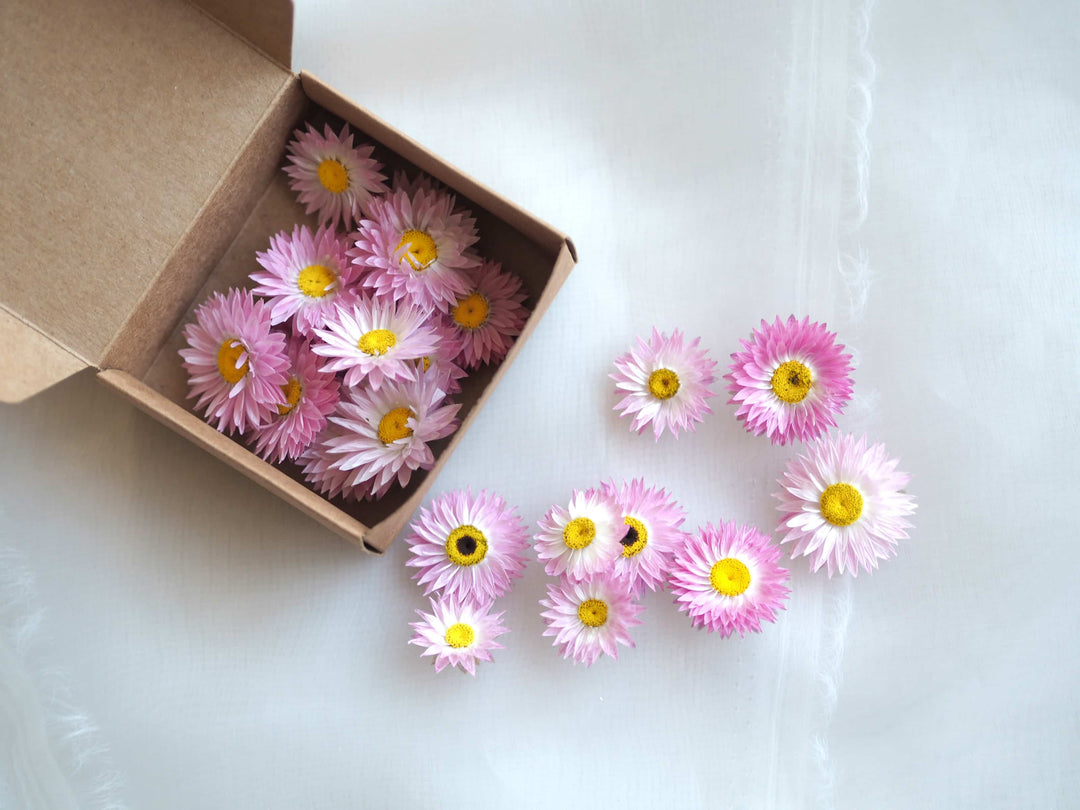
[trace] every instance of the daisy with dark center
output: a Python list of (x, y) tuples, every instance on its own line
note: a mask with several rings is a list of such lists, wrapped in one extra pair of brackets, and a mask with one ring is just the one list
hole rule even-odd
[(915, 498), (903, 491), (911, 476), (897, 470), (899, 459), (890, 457), (882, 444), (867, 445), (867, 440), (849, 435), (825, 436), (788, 462), (775, 497), (781, 502), (778, 508), (783, 514), (779, 527), (783, 533), (782, 544), (793, 543), (792, 556), (809, 556), (812, 572), (825, 566), (830, 577), (836, 572), (857, 575), (860, 570), (871, 571), (877, 568), (879, 561), (895, 556), (898, 540), (907, 538), (911, 524), (907, 519), (916, 509)]
[(500, 623), (503, 613), (491, 613), (491, 606), (480, 606), (470, 600), (460, 601), (452, 597), (446, 596), (438, 600), (431, 599), (432, 613), (417, 611), (422, 620), (411, 624), (415, 632), (409, 643), (424, 648), (422, 656), (435, 656), (434, 665), (436, 674), (448, 666), (457, 667), (475, 676), (475, 668), (478, 661), (492, 662), (491, 651), (504, 648), (495, 639), (509, 631)]
[(654, 591), (663, 587), (674, 554), (684, 541), (684, 534), (679, 528), (685, 520), (685, 511), (664, 489), (657, 487), (646, 488), (643, 480), (636, 479), (629, 483), (624, 482), (617, 488), (613, 481), (604, 484), (604, 491), (615, 503), (624, 524), (620, 541), (621, 553), (615, 560), (611, 570), (612, 575), (625, 583), (632, 593), (639, 595), (647, 588)]
[(725, 376), (732, 399), (728, 402), (739, 405), (735, 416), (745, 423), (746, 430), (756, 435), (766, 434), (774, 444), (784, 445), (792, 441), (811, 441), (836, 424), (835, 416), (841, 413), (852, 395), (851, 358), (823, 323), (810, 323), (809, 316), (800, 323), (793, 315), (784, 323), (778, 317), (773, 325), (762, 321), (760, 329), (754, 330), (749, 340), (741, 340), (743, 350), (733, 354), (729, 373)]
[(615, 407), (622, 417), (632, 416), (631, 429), (641, 433), (651, 424), (657, 441), (666, 428), (677, 438), (680, 430), (692, 431), (711, 409), (705, 401), (716, 394), (708, 388), (714, 381), (715, 362), (698, 346), (700, 338), (687, 343), (678, 329), (669, 336), (654, 329), (648, 342), (638, 338), (636, 346), (615, 360), (616, 372), (610, 375), (616, 382), (616, 389), (623, 397)]
[(429, 509), (421, 508), (409, 538), (412, 556), (406, 565), (419, 569), (414, 577), (425, 589), (425, 595), (437, 591), (460, 600), (472, 599), (479, 603), (488, 603), (508, 593), (515, 578), (521, 577), (525, 566), (525, 550), (528, 546), (528, 530), (515, 509), (497, 494), (481, 491), (475, 498), (469, 490), (448, 493), (436, 499)]
[(774, 622), (790, 592), (786, 585), (790, 572), (776, 564), (782, 552), (768, 537), (751, 526), (738, 526), (732, 521), (716, 527), (709, 524), (697, 534), (688, 536), (682, 548), (675, 553), (669, 581), (679, 610), (690, 615), (694, 627), (703, 627), (726, 638), (734, 633), (760, 632), (762, 621)]
[(631, 628), (641, 623), (639, 615), (645, 608), (636, 602), (622, 585), (605, 576), (599, 576), (584, 582), (575, 583), (567, 580), (547, 586), (547, 598), (539, 602), (546, 610), (541, 614), (547, 625), (542, 635), (554, 637), (553, 645), (558, 646), (563, 657), (590, 666), (603, 654), (618, 659), (617, 645), (635, 646), (629, 632)]
[(335, 312), (335, 308), (356, 298), (349, 289), (359, 270), (345, 256), (346, 242), (329, 227), (320, 227), (313, 235), (309, 227), (297, 225), (290, 234), (283, 231), (271, 237), (269, 250), (256, 253), (256, 259), (265, 270), (252, 273), (251, 278), (257, 285), (252, 292), (270, 298), (272, 322), (276, 324), (292, 319), (294, 330), (310, 337), (315, 328), (322, 327), (327, 316)]
[(290, 179), (290, 187), (298, 193), (299, 202), (304, 205), (307, 213), (316, 216), (320, 221), (348, 229), (358, 221), (376, 194), (387, 192), (386, 176), (381, 173), (382, 164), (371, 157), (375, 147), (364, 144), (353, 145), (353, 135), (346, 123), (339, 134), (335, 134), (329, 125), (325, 126), (322, 135), (308, 123), (306, 132), (295, 130), (293, 139), (288, 146), (288, 165), (283, 168)]
[(244, 432), (265, 423), (286, 400), (283, 388), (288, 382), (289, 359), (286, 353), (286, 336), (272, 330), (269, 305), (262, 301), (255, 301), (250, 292), (233, 289), (224, 294), (215, 293), (195, 310), (196, 321), (185, 326), (183, 332), (188, 347), (179, 351), (189, 375), (189, 398), (198, 397), (195, 410), (204, 411), (206, 420), (221, 432)]
[(525, 325), (529, 312), (524, 305), (527, 296), (522, 290), (521, 279), (502, 271), (499, 262), (485, 261), (480, 267), (467, 272), (469, 290), (450, 307), (447, 324), (458, 334), (462, 344), (461, 361), (465, 368), (476, 368), (481, 365), (502, 360)]
[(590, 489), (583, 492), (575, 490), (567, 508), (553, 506), (539, 522), (540, 532), (535, 535), (535, 548), (538, 559), (545, 564), (545, 571), (552, 576), (564, 575), (572, 580), (582, 580), (608, 570), (623, 549), (618, 540), (623, 536), (621, 516), (611, 498), (600, 489)]

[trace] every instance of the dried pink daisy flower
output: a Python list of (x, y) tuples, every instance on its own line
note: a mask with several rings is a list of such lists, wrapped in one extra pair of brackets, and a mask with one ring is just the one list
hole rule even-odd
[(897, 540), (907, 538), (911, 523), (905, 519), (917, 509), (914, 497), (903, 491), (911, 476), (897, 470), (899, 459), (889, 457), (883, 444), (867, 445), (867, 440), (849, 435), (823, 437), (788, 462), (776, 497), (780, 502), (778, 508), (783, 514), (778, 530), (786, 533), (780, 543), (794, 543), (792, 557), (809, 556), (813, 572), (826, 565), (829, 577), (836, 571), (857, 576), (860, 569), (871, 571), (877, 568), (879, 560), (895, 557)]
[(800, 323), (792, 314), (785, 324), (778, 317), (772, 325), (762, 320), (760, 329), (754, 330), (749, 340), (740, 340), (744, 350), (732, 354), (731, 372), (724, 377), (733, 396), (729, 402), (739, 404), (736, 417), (744, 422), (746, 430), (756, 435), (766, 434), (774, 444), (784, 445), (793, 440), (811, 441), (836, 424), (834, 416), (841, 413), (852, 395), (851, 358), (823, 323), (810, 323), (808, 316)]
[(651, 422), (656, 440), (668, 428), (677, 439), (680, 430), (694, 431), (696, 424), (712, 411), (705, 401), (716, 394), (707, 387), (714, 382), (715, 363), (699, 345), (700, 337), (686, 343), (680, 330), (674, 330), (670, 337), (654, 328), (650, 340), (637, 339), (637, 346), (615, 360), (616, 372), (608, 376), (616, 381), (616, 390), (624, 396), (615, 407), (622, 417), (633, 415), (631, 429), (641, 434)]
[(287, 381), (282, 388), (286, 403), (277, 406), (277, 412), (253, 434), (256, 453), (270, 462), (277, 462), (287, 459), (297, 459), (327, 424), (327, 416), (334, 411), (339, 399), (339, 382), (334, 375), (321, 372), (318, 367), (318, 359), (311, 351), (307, 341), (295, 337), (288, 345), (290, 368)]
[(491, 606), (479, 606), (469, 600), (459, 601), (451, 597), (444, 597), (439, 600), (431, 600), (432, 614), (418, 610), (421, 620), (410, 625), (416, 631), (409, 643), (425, 648), (421, 656), (435, 656), (434, 665), (437, 674), (447, 666), (457, 667), (475, 676), (476, 661), (492, 661), (491, 651), (504, 648), (495, 639), (509, 631), (499, 623), (504, 612), (491, 613)]
[(625, 582), (632, 593), (639, 595), (646, 587), (654, 591), (663, 587), (674, 554), (684, 541), (684, 534), (679, 528), (685, 520), (685, 511), (664, 489), (657, 487), (646, 488), (643, 479), (636, 479), (629, 483), (624, 481), (618, 488), (613, 481), (604, 484), (604, 491), (615, 503), (624, 525), (620, 542), (622, 549), (611, 569), (612, 576)]
[(448, 493), (436, 499), (429, 509), (421, 508), (411, 527), (413, 532), (409, 538), (412, 556), (406, 565), (420, 569), (414, 577), (425, 589), (425, 595), (437, 591), (460, 600), (471, 599), (478, 603), (489, 603), (509, 592), (515, 578), (521, 577), (525, 564), (524, 552), (528, 545), (528, 530), (515, 509), (497, 494), (481, 491), (475, 498), (469, 490)]
[(353, 135), (346, 123), (339, 134), (335, 134), (329, 125), (325, 126), (322, 135), (309, 124), (305, 132), (295, 130), (293, 139), (288, 146), (288, 165), (283, 168), (290, 179), (290, 187), (298, 193), (299, 202), (305, 206), (306, 212), (331, 225), (338, 224), (347, 229), (360, 219), (374, 195), (387, 192), (386, 176), (381, 173), (382, 164), (371, 157), (375, 147), (368, 144), (353, 146)]
[(311, 347), (315, 353), (328, 359), (322, 367), (325, 372), (345, 372), (344, 381), (347, 386), (354, 387), (365, 381), (376, 391), (388, 380), (405, 380), (414, 376), (417, 360), (436, 351), (438, 347), (437, 332), (427, 321), (428, 313), (407, 302), (362, 297), (349, 306), (337, 309), (315, 333), (318, 339)]
[(545, 564), (545, 571), (552, 576), (564, 575), (572, 580), (582, 580), (608, 570), (623, 550), (619, 542), (625, 533), (618, 508), (610, 497), (600, 489), (591, 489), (584, 491), (573, 491), (568, 507), (553, 506), (539, 522), (539, 532), (535, 536), (535, 549), (539, 560)]
[(362, 283), (379, 294), (397, 299), (408, 297), (422, 306), (446, 312), (461, 297), (467, 295), (469, 282), (462, 272), (479, 264), (479, 260), (469, 249), (478, 239), (475, 220), (466, 210), (455, 211), (455, 197), (443, 191), (425, 186), (418, 186), (411, 190), (399, 189), (372, 201), (367, 218), (361, 221), (348, 254), (353, 262), (367, 270)]
[(195, 410), (205, 410), (206, 420), (221, 432), (244, 432), (265, 422), (286, 401), (282, 388), (288, 381), (289, 359), (286, 355), (286, 336), (271, 329), (270, 309), (265, 302), (254, 300), (250, 292), (231, 288), (226, 294), (215, 293), (195, 310), (196, 322), (187, 324), (182, 331), (189, 347), (178, 351), (189, 374), (189, 398), (198, 397)]
[(322, 226), (313, 234), (307, 226), (296, 225), (291, 234), (283, 231), (271, 237), (269, 250), (256, 253), (256, 259), (265, 270), (253, 272), (250, 277), (257, 285), (252, 292), (271, 298), (271, 317), (274, 325), (292, 318), (294, 330), (310, 337), (313, 330), (322, 326), (328, 315), (334, 313), (337, 306), (350, 301), (349, 286), (355, 279), (358, 269), (349, 262), (345, 254), (346, 241), (335, 233), (331, 227)]
[(467, 372), (456, 363), (461, 351), (461, 341), (457, 332), (448, 326), (439, 314), (434, 312), (429, 315), (427, 323), (436, 334), (438, 341), (438, 348), (432, 353), (424, 356), (416, 361), (416, 365), (423, 373), (434, 375), (440, 387), (450, 396), (461, 392), (461, 380), (467, 376)]
[(563, 657), (590, 666), (603, 654), (618, 659), (617, 645), (635, 646), (628, 630), (642, 622), (638, 617), (645, 607), (635, 602), (624, 586), (607, 577), (600, 576), (584, 582), (576, 583), (565, 580), (547, 586), (547, 598), (539, 603), (547, 609), (540, 614), (548, 625), (542, 635), (554, 637), (553, 646), (559, 646)]
[(726, 638), (737, 631), (741, 637), (747, 632), (760, 632), (762, 621), (774, 622), (777, 611), (782, 609), (790, 591), (786, 586), (790, 573), (776, 563), (782, 552), (770, 542), (770, 538), (751, 526), (738, 526), (733, 522), (725, 522), (716, 527), (709, 524), (696, 535), (688, 535), (683, 547), (675, 554), (670, 575), (670, 584), (679, 610), (689, 614), (694, 627), (703, 627)]
[(403, 170), (396, 170), (393, 175), (391, 187), (392, 191), (405, 191), (410, 197), (420, 190), (430, 193), (438, 191), (445, 192), (446, 188), (424, 172), (417, 173), (411, 181)]
[(381, 498), (395, 481), (402, 487), (407, 485), (414, 471), (432, 468), (435, 459), (429, 443), (450, 435), (457, 429), (459, 404), (444, 404), (445, 395), (434, 379), (425, 375), (403, 380), (385, 382), (377, 391), (369, 388), (352, 390), (350, 398), (342, 400), (329, 421), (343, 429), (341, 435), (329, 438), (323, 445), (325, 454), (340, 471), (353, 473), (348, 483), (354, 487), (370, 482), (372, 497)]
[(322, 432), (301, 455), (298, 461), (301, 465), (304, 478), (317, 491), (329, 497), (340, 496), (347, 500), (371, 499), (372, 488), (370, 481), (359, 481), (359, 472), (355, 469), (343, 472), (338, 465), (340, 458), (328, 453), (328, 442), (345, 434), (341, 427), (329, 422)]
[(462, 344), (461, 361), (465, 368), (472, 368), (503, 359), (522, 330), (530, 312), (524, 305), (527, 296), (522, 290), (521, 279), (511, 274), (502, 272), (499, 262), (485, 261), (480, 267), (466, 272), (469, 283), (469, 291), (458, 299), (448, 312), (447, 323), (459, 336)]

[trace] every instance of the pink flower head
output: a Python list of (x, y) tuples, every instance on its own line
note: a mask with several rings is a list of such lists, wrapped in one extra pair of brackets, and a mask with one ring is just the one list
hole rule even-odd
[(611, 570), (614, 577), (625, 582), (632, 593), (640, 594), (646, 587), (654, 591), (663, 587), (674, 554), (684, 541), (684, 534), (679, 528), (685, 520), (685, 511), (664, 489), (657, 487), (646, 488), (642, 479), (636, 479), (629, 483), (624, 481), (618, 488), (613, 481), (604, 484), (604, 491), (615, 503), (623, 524), (620, 541), (621, 553), (615, 560)]
[(528, 545), (528, 530), (515, 509), (496, 494), (482, 491), (475, 497), (466, 490), (448, 493), (433, 501), (430, 509), (421, 508), (411, 527), (413, 532), (409, 539), (412, 556), (406, 565), (420, 569), (414, 577), (425, 589), (425, 596), (437, 591), (460, 600), (472, 599), (477, 603), (486, 604), (508, 593), (515, 578), (521, 577), (525, 564), (524, 552)]
[(290, 365), (288, 380), (282, 388), (285, 398), (285, 404), (277, 406), (277, 412), (254, 433), (256, 453), (270, 462), (297, 459), (327, 424), (327, 416), (334, 411), (339, 399), (339, 384), (336, 376), (318, 371), (318, 358), (311, 352), (308, 342), (295, 337), (287, 346)]
[(399, 299), (408, 297), (424, 308), (433, 308), (445, 312), (468, 292), (468, 281), (463, 272), (479, 264), (479, 260), (469, 249), (478, 239), (475, 220), (467, 211), (455, 211), (455, 197), (443, 191), (421, 185), (410, 191), (401, 188), (371, 202), (368, 218), (360, 222), (354, 245), (347, 253), (353, 262), (367, 270), (362, 283), (380, 295)]
[(804, 453), (789, 460), (775, 496), (780, 502), (778, 509), (783, 513), (778, 530), (786, 533), (780, 543), (794, 543), (792, 557), (809, 556), (813, 572), (826, 565), (829, 577), (836, 571), (857, 576), (860, 569), (871, 571), (877, 568), (878, 561), (895, 556), (898, 539), (906, 539), (912, 524), (905, 519), (917, 509), (914, 497), (903, 491), (911, 477), (897, 470), (899, 459), (889, 457), (883, 444), (868, 445), (865, 437), (828, 435), (808, 446)]
[(405, 380), (415, 376), (416, 361), (435, 352), (438, 347), (438, 337), (434, 327), (427, 322), (427, 313), (409, 303), (363, 297), (356, 300), (351, 306), (338, 309), (315, 334), (318, 339), (312, 346), (314, 353), (328, 359), (321, 369), (326, 372), (345, 372), (344, 383), (351, 388), (365, 381), (376, 391), (387, 381)]
[(339, 468), (341, 458), (330, 453), (328, 449), (330, 440), (344, 436), (345, 430), (329, 421), (325, 428), (307, 449), (303, 451), (298, 461), (302, 466), (303, 477), (317, 491), (331, 498), (340, 496), (346, 500), (370, 500), (372, 496), (371, 480), (360, 480), (360, 472), (356, 468), (346, 471)]
[(381, 172), (383, 165), (371, 157), (375, 147), (368, 145), (353, 145), (353, 135), (346, 123), (339, 134), (335, 134), (329, 125), (325, 126), (322, 135), (308, 123), (306, 132), (295, 130), (293, 139), (288, 146), (288, 165), (283, 168), (290, 179), (290, 187), (296, 192), (307, 213), (318, 217), (320, 222), (338, 224), (347, 229), (360, 219), (375, 194), (386, 192), (385, 177)]
[(548, 626), (542, 635), (554, 637), (553, 646), (559, 646), (562, 657), (591, 666), (602, 653), (617, 659), (617, 645), (635, 646), (628, 630), (642, 622), (638, 615), (645, 609), (633, 599), (623, 586), (606, 577), (601, 576), (584, 582), (575, 583), (565, 580), (547, 586), (547, 598), (539, 603), (546, 609), (541, 615)]
[(439, 600), (431, 600), (432, 614), (417, 610), (422, 620), (411, 624), (415, 632), (409, 643), (425, 648), (421, 656), (435, 656), (434, 665), (437, 674), (447, 666), (457, 667), (475, 676), (476, 661), (492, 661), (491, 650), (504, 648), (495, 639), (509, 631), (499, 623), (504, 613), (491, 613), (491, 606), (479, 606), (469, 600), (459, 601), (451, 597), (444, 597)]
[(274, 325), (293, 318), (294, 330), (310, 337), (314, 329), (322, 326), (328, 315), (334, 313), (336, 307), (351, 300), (349, 286), (354, 281), (358, 269), (347, 260), (345, 240), (337, 236), (331, 227), (322, 226), (313, 234), (307, 226), (297, 225), (290, 234), (284, 230), (271, 238), (269, 251), (256, 253), (257, 262), (265, 269), (251, 274), (251, 278), (257, 285), (253, 293), (271, 298), (271, 317)]
[(524, 302), (527, 296), (522, 290), (521, 279), (511, 274), (502, 272), (499, 262), (485, 261), (480, 267), (466, 272), (469, 290), (450, 307), (447, 323), (460, 337), (462, 346), (461, 359), (464, 366), (470, 369), (502, 359), (507, 353), (524, 326), (529, 314)]
[(535, 536), (535, 550), (540, 561), (545, 563), (545, 571), (552, 576), (564, 575), (572, 580), (582, 580), (609, 570), (623, 549), (619, 541), (625, 533), (618, 508), (610, 497), (598, 488), (583, 491), (574, 490), (568, 508), (553, 506), (539, 522), (539, 532)]
[(670, 337), (654, 328), (649, 342), (637, 338), (637, 346), (615, 360), (616, 372), (608, 376), (616, 381), (616, 390), (624, 396), (615, 407), (622, 417), (633, 416), (631, 428), (640, 434), (651, 422), (656, 440), (668, 428), (677, 439), (680, 430), (694, 431), (696, 424), (712, 411), (705, 401), (716, 394), (707, 387), (714, 382), (715, 363), (699, 346), (699, 337), (686, 344), (680, 330), (674, 330)]
[(391, 187), (392, 191), (403, 191), (411, 197), (421, 190), (427, 193), (440, 192), (446, 192), (446, 188), (424, 172), (418, 172), (411, 181), (403, 170), (396, 170), (393, 175)]
[(198, 397), (195, 410), (204, 410), (207, 421), (223, 433), (244, 432), (265, 422), (286, 401), (282, 388), (286, 383), (289, 364), (285, 335), (271, 329), (270, 309), (264, 301), (255, 302), (249, 291), (231, 289), (225, 294), (215, 293), (195, 310), (196, 322), (187, 324), (182, 331), (189, 347), (179, 351), (189, 375), (189, 398)]
[(436, 333), (438, 345), (435, 351), (416, 361), (416, 366), (425, 374), (433, 375), (442, 389), (450, 396), (461, 392), (461, 380), (467, 376), (467, 372), (458, 365), (457, 360), (461, 352), (461, 340), (456, 331), (450, 328), (438, 313), (430, 313), (426, 324)]
[(760, 329), (754, 330), (749, 340), (740, 340), (744, 350), (734, 353), (730, 373), (725, 375), (732, 397), (729, 403), (738, 403), (737, 418), (745, 422), (745, 429), (755, 435), (766, 434), (774, 444), (784, 445), (793, 440), (808, 441), (817, 438), (831, 426), (836, 426), (835, 415), (840, 414), (852, 395), (851, 358), (823, 323), (810, 323), (808, 316), (800, 323), (793, 314), (784, 324), (779, 318), (771, 325), (762, 320)]
[(725, 522), (714, 528), (710, 523), (696, 535), (689, 535), (682, 549), (675, 554), (670, 576), (670, 583), (679, 610), (689, 614), (695, 627), (703, 627), (726, 638), (737, 631), (741, 637), (747, 632), (760, 632), (762, 621), (774, 622), (777, 611), (782, 609), (790, 591), (785, 584), (790, 576), (788, 570), (777, 565), (781, 550), (771, 543), (769, 537), (751, 526), (738, 526), (733, 522)]

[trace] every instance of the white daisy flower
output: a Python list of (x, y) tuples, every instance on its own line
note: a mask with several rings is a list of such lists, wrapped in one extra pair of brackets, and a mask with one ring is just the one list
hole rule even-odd
[(600, 489), (590, 489), (583, 492), (574, 490), (568, 508), (553, 506), (539, 522), (540, 532), (535, 535), (535, 548), (539, 560), (545, 563), (545, 571), (552, 576), (564, 575), (578, 582), (610, 568), (622, 551), (620, 540), (625, 533), (622, 516), (610, 497)]

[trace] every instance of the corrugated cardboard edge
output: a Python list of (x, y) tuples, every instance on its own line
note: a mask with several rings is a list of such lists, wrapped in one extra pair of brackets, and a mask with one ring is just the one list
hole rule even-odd
[(189, 0), (190, 3), (201, 10), (266, 56), (284, 68), (291, 71), (291, 63), (294, 13), (292, 0)]
[(0, 395), (0, 402), (12, 404), (21, 402), (68, 377), (88, 367), (89, 363), (64, 348), (49, 337), (0, 305)]

